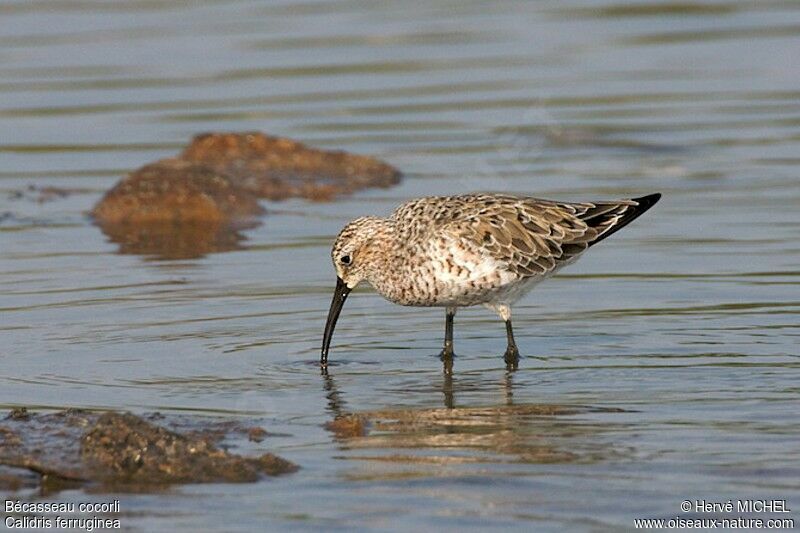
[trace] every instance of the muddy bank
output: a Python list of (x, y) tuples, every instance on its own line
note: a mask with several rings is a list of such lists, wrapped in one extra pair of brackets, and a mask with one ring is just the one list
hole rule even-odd
[(297, 471), (296, 465), (270, 453), (247, 457), (228, 452), (224, 446), (230, 438), (246, 439), (255, 434), (262, 439), (269, 434), (261, 428), (249, 427), (228, 421), (220, 423), (196, 420), (187, 422), (169, 421), (156, 414), (146, 418), (127, 413), (98, 413), (70, 410), (49, 414), (32, 414), (17, 409), (0, 422), (0, 490), (35, 488), (48, 492), (79, 486), (91, 486), (97, 489), (130, 490), (155, 490), (166, 485), (185, 483), (226, 482), (253, 482), (265, 477)]

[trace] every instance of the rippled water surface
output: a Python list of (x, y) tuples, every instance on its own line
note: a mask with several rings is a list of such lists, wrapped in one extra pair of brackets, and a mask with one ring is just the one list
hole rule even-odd
[[(201, 485), (176, 488), (162, 495), (122, 495), (123, 524), (134, 529), (249, 530), (256, 527), (433, 529), (496, 526), (543, 530), (615, 530), (643, 517), (675, 517), (682, 499), (783, 498), (800, 510), (800, 244), (800, 10), (796, 1), (618, 2), (585, 0), (373, 2), (119, 1), (0, 1), (0, 406), (112, 408), (257, 418), (274, 433), (262, 446), (302, 465), (300, 473), (251, 485)], [(538, 288), (515, 308), (515, 331), (524, 358), (517, 373), (505, 373), (503, 324), (483, 309), (461, 311), (456, 320), (456, 372), (445, 377), (437, 355), (443, 332), (443, 311), (394, 307), (367, 289), (351, 295), (336, 333), (329, 377), (321, 376), (315, 362), (334, 280), (327, 248), (341, 225), (361, 214), (385, 214), (408, 197), (472, 190), (504, 190), (568, 200), (615, 198), (661, 190), (665, 197), (650, 213)], [(211, 130), (259, 130), (383, 158), (407, 173), (402, 185), (325, 204), (292, 201), (270, 204), (262, 226), (245, 231), (240, 250), (192, 259), (166, 260), (122, 253), (85, 216), (93, 203), (125, 173), (147, 162), (174, 154), (195, 133)], [(325, 424), (355, 413), (370, 421), (366, 433)], [(67, 196), (45, 194), (45, 186), (71, 189)], [(60, 498), (86, 500), (80, 491), (67, 491)]]

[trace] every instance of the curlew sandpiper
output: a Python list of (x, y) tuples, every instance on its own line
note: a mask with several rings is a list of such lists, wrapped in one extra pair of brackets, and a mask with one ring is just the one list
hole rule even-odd
[(506, 322), (507, 346), (504, 358), (508, 366), (516, 367), (519, 354), (514, 338), (511, 320), (511, 306), (538, 283), (574, 261), (586, 250), (627, 225), (654, 205), (662, 195), (658, 193), (626, 200), (572, 203), (503, 194), (480, 194), (419, 198), (400, 205), (389, 218), (361, 217), (347, 224), (336, 239), (332, 249), (332, 259), (337, 275), (337, 283), (324, 331), (320, 363), (326, 367), (331, 338), (342, 307), (350, 291), (365, 280), (387, 300), (401, 305), (446, 307), (444, 348), (441, 353), (443, 360), (453, 357), (453, 319), (458, 307), (481, 304), (495, 311)]

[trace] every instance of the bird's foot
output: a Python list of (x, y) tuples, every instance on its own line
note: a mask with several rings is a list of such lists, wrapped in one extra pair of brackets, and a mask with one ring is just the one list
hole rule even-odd
[(445, 361), (452, 360), (455, 355), (452, 344), (446, 344), (442, 350), (439, 355), (440, 360)]
[(515, 370), (518, 368), (519, 358), (519, 353), (518, 349), (516, 345), (509, 345), (504, 355), (504, 360), (506, 364), (506, 368), (509, 370)]

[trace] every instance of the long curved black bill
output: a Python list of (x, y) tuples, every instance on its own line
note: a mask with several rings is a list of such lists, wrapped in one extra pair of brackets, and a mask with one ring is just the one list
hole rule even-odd
[(351, 291), (342, 279), (337, 277), (337, 282), (327, 319), (324, 332), (322, 344), (320, 365), (327, 366), (328, 353), (333, 333), (342, 308), (348, 295)]

